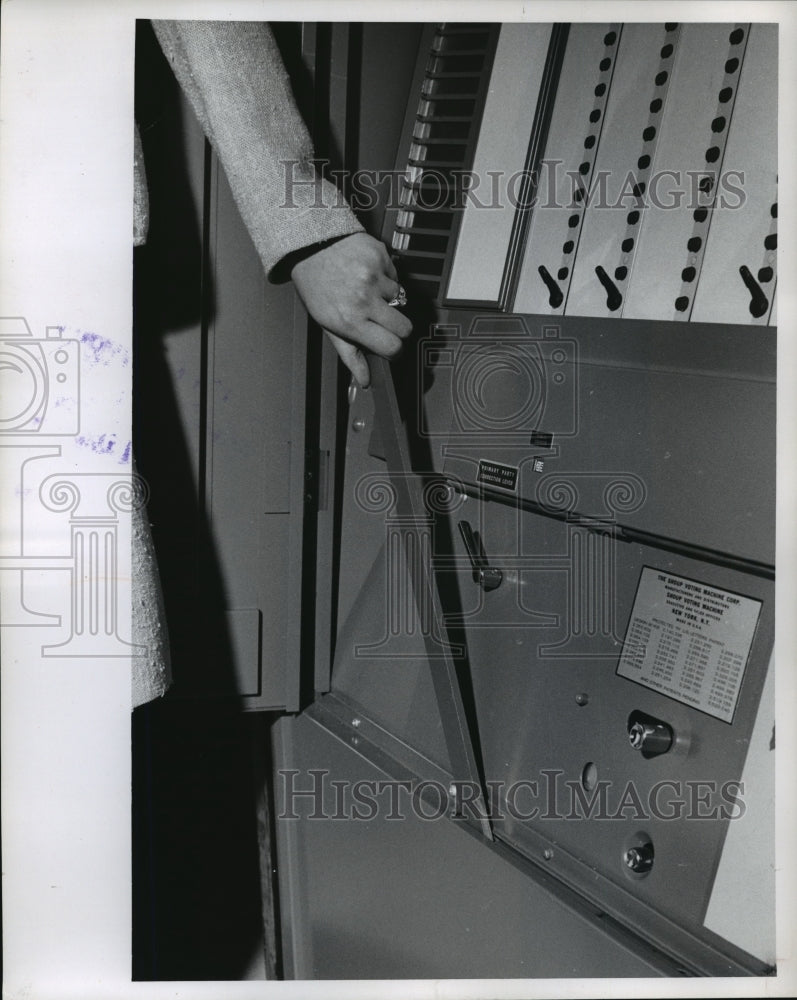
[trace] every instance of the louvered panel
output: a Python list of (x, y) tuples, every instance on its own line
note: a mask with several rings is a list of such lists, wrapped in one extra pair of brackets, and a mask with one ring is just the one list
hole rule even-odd
[(654, 160), (655, 190), (651, 189), (639, 243), (636, 266), (631, 277), (624, 316), (632, 318), (687, 320), (692, 310), (694, 293), (698, 283), (711, 217), (710, 207), (716, 193), (716, 179), (722, 170), (728, 122), (732, 116), (740, 67), (747, 41), (747, 29), (727, 24), (691, 24), (683, 26), (669, 95), (661, 124), (659, 143)]
[(470, 162), (498, 27), (485, 24), (442, 24), (435, 29), (421, 83), (421, 93), (406, 155), (406, 167), (399, 193), (400, 208), (397, 214), (392, 239), (393, 251), (401, 259), (403, 280), (412, 290), (420, 290), (425, 297), (438, 299), (443, 274), (450, 258), (455, 215), (461, 207), (462, 170)]
[(775, 24), (757, 24), (751, 26), (723, 163), (724, 188), (720, 183), (719, 198), (726, 198), (726, 207), (714, 207), (692, 319), (701, 322), (747, 323), (766, 326), (771, 313), (776, 279), (777, 233), (777, 98), (778, 30)]
[(447, 292), (448, 301), (498, 303), (520, 189), (520, 180), (524, 170), (552, 32), (551, 24), (504, 24), (501, 29), (473, 165), (473, 175), (480, 182), (464, 206)]
[(624, 26), (606, 109), (606, 116), (595, 166), (568, 298), (565, 307), (567, 315), (621, 316), (635, 256), (637, 238), (663, 110), (667, 102), (673, 62), (679, 47), (680, 27), (676, 25), (629, 24)]
[(569, 287), (585, 204), (584, 193), (589, 187), (603, 124), (604, 113), (615, 62), (613, 57), (619, 42), (619, 26), (607, 24), (576, 24), (570, 28), (557, 90), (524, 259), (514, 306), (516, 312), (555, 314), (562, 312)]

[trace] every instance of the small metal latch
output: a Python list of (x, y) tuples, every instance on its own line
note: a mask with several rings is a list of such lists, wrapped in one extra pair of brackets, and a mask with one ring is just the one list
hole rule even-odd
[(503, 575), (500, 569), (490, 567), (478, 532), (474, 532), (468, 522), (464, 520), (459, 522), (459, 529), (472, 566), (473, 581), (478, 584), (486, 591), (494, 590), (502, 583)]

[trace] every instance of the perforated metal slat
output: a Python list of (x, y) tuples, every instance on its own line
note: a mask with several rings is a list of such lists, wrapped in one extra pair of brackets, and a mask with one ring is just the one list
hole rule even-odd
[[(622, 316), (630, 274), (633, 266), (645, 190), (658, 137), (657, 123), (666, 99), (672, 62), (676, 52), (679, 29), (677, 25), (632, 24), (624, 26), (606, 109), (603, 130), (593, 173), (586, 212), (565, 312), (571, 315)], [(673, 47), (670, 55), (664, 55), (668, 45)]]
[(773, 24), (755, 24), (751, 26), (723, 163), (723, 176), (739, 191), (724, 190), (720, 183), (718, 197), (725, 198), (725, 207), (714, 207), (692, 319), (703, 322), (746, 323), (766, 326), (772, 313), (776, 277), (777, 207), (777, 87), (778, 45), (777, 26)]
[(585, 200), (580, 191), (588, 190), (603, 125), (604, 112), (615, 61), (613, 57), (619, 43), (619, 26), (607, 24), (575, 24), (570, 28), (535, 200), (528, 242), (514, 306), (514, 311), (541, 314), (558, 314), (564, 310), (583, 217)]
[(716, 193), (716, 179), (722, 171), (724, 150), (747, 33), (735, 34), (733, 24), (683, 24), (668, 96), (663, 114), (653, 168), (655, 188), (650, 189), (638, 246), (636, 264), (630, 279), (624, 317), (687, 321), (691, 313), (695, 289), (698, 284), (711, 217), (711, 205)]

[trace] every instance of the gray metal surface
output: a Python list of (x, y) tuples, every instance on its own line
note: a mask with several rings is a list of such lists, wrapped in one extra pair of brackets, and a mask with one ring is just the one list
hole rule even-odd
[[(623, 526), (774, 566), (775, 368), (773, 331), (765, 331), (751, 344), (745, 328), (624, 322), (619, 329), (608, 322), (564, 319), (554, 328), (544, 318), (530, 317), (517, 324), (511, 338), (494, 317), (483, 320), (473, 337), (473, 314), (451, 313), (447, 317), (452, 332), (444, 375), (449, 381), (450, 436), (446, 444), (445, 471), (467, 483), (477, 483), (479, 460), (493, 460), (519, 469), (517, 490), (503, 492), (555, 508), (563, 483), (568, 496), (559, 496), (560, 508), (595, 517), (611, 517)], [(552, 447), (535, 447), (529, 444), (532, 431), (552, 433)], [(623, 482), (631, 495), (617, 498), (605, 493)], [(440, 409), (428, 422), (443, 424), (442, 396), (438, 396)], [(483, 372), (479, 395), (474, 395), (475, 373)], [(468, 350), (482, 350), (483, 360), (470, 360)]]
[[(423, 820), (409, 813), (404, 820), (387, 820), (384, 814), (360, 822), (306, 818), (315, 805), (308, 799), (295, 801), (296, 819), (277, 819), (281, 903), (288, 933), (284, 958), (286, 977), (294, 979), (559, 977), (564, 976), (652, 976), (675, 972), (675, 967), (601, 920), (594, 910), (579, 912), (449, 819)], [(281, 720), (276, 729), (277, 775), (284, 768), (299, 770), (294, 788), (310, 788), (309, 769), (322, 769), (330, 781), (379, 780), (384, 774), (308, 717)], [(277, 816), (288, 813), (278, 782)], [(327, 807), (334, 812), (334, 796), (326, 796)]]
[[(538, 781), (538, 797), (525, 792), (518, 813), (529, 814), (536, 802), (538, 815), (527, 822), (511, 813), (494, 827), (522, 845), (526, 825), (585, 866), (585, 873), (594, 870), (685, 927), (699, 933), (727, 825), (717, 811), (723, 783), (740, 779), (773, 640), (773, 583), (602, 536), (575, 523), (567, 524), (495, 504), (473, 504), (461, 516), (473, 518), (493, 562), (504, 570), (503, 586), (481, 598), (481, 606), (465, 620), (487, 781)], [(732, 725), (617, 675), (617, 664), (641, 572), (647, 565), (763, 602)], [(628, 719), (637, 710), (669, 724), (677, 735), (673, 751), (647, 760), (628, 744)], [(679, 790), (664, 789), (660, 802), (696, 794), (690, 782), (714, 782), (714, 791), (697, 811), (686, 804), (681, 821), (665, 818), (671, 807), (663, 804), (660, 817), (650, 803), (658, 782), (676, 781)], [(629, 838), (643, 830), (652, 838), (657, 855), (653, 871), (643, 880), (630, 879), (621, 862)], [(572, 785), (589, 793), (597, 780), (608, 782), (605, 809), (598, 805), (592, 817), (578, 806)], [(475, 588), (467, 568), (459, 571), (463, 607), (472, 601)], [(640, 801), (617, 813), (630, 781)]]
[(515, 214), (519, 188), (517, 180), (523, 171), (542, 81), (547, 51), (551, 35), (551, 24), (502, 24), (496, 51), (495, 62), (474, 157), (473, 170), (480, 183), (474, 190), (474, 200), (467, 200), (461, 218), (459, 233), (446, 296), (453, 300), (498, 302)]

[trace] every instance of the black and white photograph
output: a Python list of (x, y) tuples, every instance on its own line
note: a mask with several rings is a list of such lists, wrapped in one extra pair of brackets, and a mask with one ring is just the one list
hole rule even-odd
[[(794, 995), (794, 647), (795, 480), (792, 214), (796, 17), (789, 3), (267, 3), (4, 1), (0, 99), (0, 433), (4, 998), (73, 998), (334, 996), (479, 997)], [(779, 186), (788, 222), (779, 248)]]

